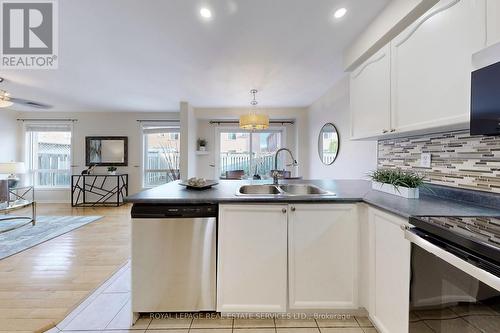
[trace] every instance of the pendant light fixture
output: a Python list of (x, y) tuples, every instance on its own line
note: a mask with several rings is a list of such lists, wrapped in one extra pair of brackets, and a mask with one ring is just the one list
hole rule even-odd
[(253, 95), (253, 99), (250, 103), (252, 107), (249, 113), (245, 115), (240, 116), (239, 123), (239, 128), (247, 130), (261, 130), (269, 128), (269, 119), (268, 115), (259, 113), (256, 112), (256, 107), (258, 103), (255, 96), (258, 91), (255, 89), (253, 89), (249, 92)]

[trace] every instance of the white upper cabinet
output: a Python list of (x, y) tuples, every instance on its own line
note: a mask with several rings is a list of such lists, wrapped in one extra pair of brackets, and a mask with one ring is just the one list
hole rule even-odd
[(470, 92), (471, 60), (472, 54), (485, 47), (486, 43), (486, 0), (448, 0), (441, 1), (391, 42), (391, 52), (392, 64), (391, 68), (392, 106), (392, 128), (399, 132), (417, 130), (469, 122), (470, 104)]
[(357, 206), (353, 204), (291, 204), (289, 210), (288, 230), (289, 244), (289, 305), (291, 309), (358, 309), (358, 227)]
[(500, 43), (500, 0), (488, 0), (487, 5), (487, 26), (488, 46), (492, 45), (496, 43)]
[(217, 312), (286, 312), (287, 288), (287, 205), (219, 205), (218, 238)]
[(350, 74), (350, 84), (351, 129), (351, 137), (354, 139), (378, 136), (390, 130), (390, 48), (388, 44)]
[(407, 224), (407, 220), (370, 207), (369, 214), (370, 231), (372, 239), (371, 244), (373, 256), (370, 260), (374, 265), (370, 265), (370, 284), (371, 296), (369, 308), (371, 318), (381, 332), (388, 333), (408, 333), (409, 329), (410, 268), (411, 254), (410, 242), (405, 239), (401, 226)]

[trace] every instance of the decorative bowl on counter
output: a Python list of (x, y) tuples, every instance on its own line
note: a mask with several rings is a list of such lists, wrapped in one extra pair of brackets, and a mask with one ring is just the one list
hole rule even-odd
[(199, 190), (203, 190), (211, 188), (213, 186), (218, 184), (218, 181), (214, 180), (207, 180), (203, 178), (198, 178), (194, 177), (187, 180), (181, 180), (178, 185), (184, 186), (188, 189)]

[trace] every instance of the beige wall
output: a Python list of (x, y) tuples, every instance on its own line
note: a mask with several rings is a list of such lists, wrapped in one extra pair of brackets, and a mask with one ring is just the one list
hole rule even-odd
[[(85, 136), (128, 136), (128, 167), (118, 167), (118, 172), (129, 173), (129, 193), (134, 193), (142, 190), (143, 145), (141, 125), (137, 120), (142, 119), (179, 119), (179, 114), (175, 112), (165, 113), (137, 113), (95, 112), (65, 113), (43, 112), (27, 112), (17, 114), (21, 118), (62, 118), (66, 119), (70, 118), (79, 120), (73, 123), (73, 142), (72, 157), (73, 173), (79, 173), (86, 168), (85, 163)], [(70, 193), (69, 189), (55, 189), (53, 190), (37, 190), (37, 197), (39, 201), (52, 202), (70, 202)], [(17, 152), (18, 158), (24, 160), (24, 134), (22, 122), (19, 122), (17, 134), (19, 143)], [(102, 167), (97, 171), (106, 172), (106, 168)]]
[[(129, 189), (131, 193), (142, 190), (142, 172), (143, 164), (141, 127), (136, 119), (182, 119), (181, 113), (121, 113), (105, 112), (59, 113), (47, 112), (41, 113), (30, 112), (17, 114), (21, 118), (73, 118), (79, 120), (74, 122), (73, 133), (73, 172), (78, 173), (85, 168), (85, 136), (97, 136), (106, 135), (129, 136), (129, 166), (118, 168), (118, 171), (129, 173)], [(186, 117), (182, 123), (188, 125), (181, 128), (181, 161), (185, 160), (182, 166), (189, 177), (196, 176), (211, 178), (215, 177), (215, 168), (210, 166), (215, 162), (214, 147), (214, 134), (217, 126), (208, 124), (210, 119), (238, 119), (239, 115), (249, 112), (247, 108), (207, 109), (203, 108), (191, 108), (187, 103), (183, 106)], [(308, 141), (303, 139), (307, 137), (307, 110), (303, 108), (278, 108), (264, 110), (273, 119), (293, 119), (297, 122), (293, 125), (286, 125), (286, 139), (285, 146), (291, 148), (300, 164), (295, 173), (305, 177), (308, 173)], [(70, 202), (70, 190), (41, 190), (37, 191), (38, 200), (42, 202)], [(17, 124), (17, 138), (19, 143), (17, 153), (19, 159), (24, 160), (24, 134), (22, 122), (16, 124), (14, 115), (13, 120), (13, 130)], [(198, 137), (207, 138), (209, 155), (196, 155), (196, 141)], [(101, 168), (101, 172), (105, 172), (105, 168)]]
[[(322, 97), (308, 108), (281, 108), (261, 109), (273, 119), (293, 119), (295, 124), (285, 126), (286, 136), (284, 145), (293, 151), (299, 164), (294, 173), (307, 179), (361, 178), (369, 171), (376, 167), (376, 143), (368, 142), (353, 142), (349, 140), (349, 100), (348, 81), (346, 77), (332, 88)], [(141, 124), (136, 119), (182, 119), (181, 113), (138, 113), (86, 112), (78, 113), (28, 112), (18, 114), (0, 115), (1, 125), (4, 129), (0, 134), (6, 143), (7, 151), (1, 156), (5, 160), (16, 159), (14, 133), (17, 123), (17, 135), (18, 141), (17, 160), (24, 160), (24, 135), (22, 122), (15, 122), (16, 117), (23, 118), (73, 118), (79, 120), (74, 123), (73, 136), (73, 172), (78, 173), (85, 168), (85, 136), (117, 135), (129, 137), (129, 166), (121, 168), (118, 171), (130, 173), (130, 194), (142, 190), (142, 171), (143, 165)], [(181, 151), (184, 158), (188, 156), (183, 165), (188, 175), (212, 178), (216, 176), (215, 138), (217, 131), (217, 125), (209, 125), (210, 119), (238, 119), (240, 115), (247, 113), (249, 108), (192, 108), (186, 103), (183, 107), (186, 116), (181, 124), (186, 124), (184, 136), (181, 135)], [(325, 122), (332, 122), (338, 127), (341, 139), (340, 154), (336, 162), (331, 166), (324, 166), (320, 161), (317, 154), (317, 137), (320, 129)], [(60, 202), (69, 202), (70, 190), (48, 190), (37, 192), (39, 201)], [(196, 140), (200, 137), (208, 140), (208, 155), (196, 155)]]
[(180, 142), (181, 147), (180, 152), (181, 152), (180, 159), (180, 175), (181, 179), (186, 179), (197, 176), (196, 146), (198, 136), (197, 135), (197, 120), (195, 116), (193, 107), (187, 102), (180, 102), (180, 129), (181, 133)]
[[(368, 172), (376, 169), (376, 152), (377, 142), (371, 142), (351, 141), (350, 138), (349, 79), (345, 77), (329, 90), (319, 99), (308, 108), (308, 127), (309, 135), (301, 137), (304, 141), (308, 142), (309, 149), (309, 179), (357, 179), (364, 178)], [(339, 154), (335, 162), (331, 165), (324, 165), (319, 159), (317, 147), (319, 133), (323, 125), (329, 121), (336, 126), (340, 136), (340, 146)]]

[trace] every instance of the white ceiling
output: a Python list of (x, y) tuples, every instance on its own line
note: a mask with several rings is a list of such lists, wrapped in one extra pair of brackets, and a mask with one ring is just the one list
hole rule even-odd
[[(7, 80), (0, 87), (11, 92), (12, 96), (34, 100), (53, 105), (52, 111), (177, 111), (181, 100), (189, 102), (196, 107), (237, 107), (249, 105), (251, 88), (258, 88), (259, 105), (266, 107), (308, 106), (318, 98), (342, 76), (342, 52), (390, 0), (105, 0), (59, 0), (59, 68), (55, 70), (11, 70), (0, 73)], [(208, 6), (213, 12), (213, 20), (205, 21), (198, 16), (200, 6)], [(333, 19), (333, 12), (340, 7), (349, 8), (346, 16), (339, 20)]]

